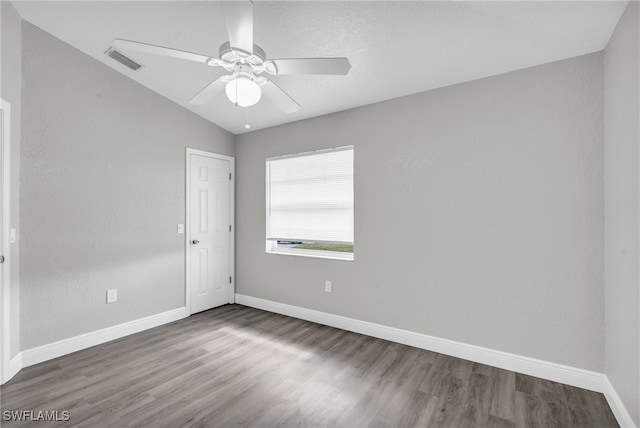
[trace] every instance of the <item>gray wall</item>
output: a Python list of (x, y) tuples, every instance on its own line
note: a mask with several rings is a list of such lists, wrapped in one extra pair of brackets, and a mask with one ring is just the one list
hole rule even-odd
[[(176, 224), (185, 222), (185, 146), (234, 155), (233, 135), (145, 88), (25, 21), (23, 25), (23, 127), (21, 185), (22, 253), (21, 273), (22, 313), (22, 350), (184, 306), (184, 235), (176, 234)], [(118, 288), (118, 303), (105, 305), (105, 295), (108, 288)]]
[[(238, 136), (236, 140), (237, 172), (237, 293), (341, 315), (600, 372), (604, 371), (603, 203), (603, 54), (597, 53)], [(265, 192), (264, 162), (267, 157), (350, 144), (355, 145), (355, 262), (349, 262), (265, 254)], [(333, 294), (324, 293), (324, 279), (334, 280)]]
[(638, 2), (630, 2), (605, 51), (605, 107), (604, 111), (605, 171), (605, 267), (606, 301), (606, 374), (638, 426), (640, 426), (640, 288), (639, 279), (640, 246), (639, 237), (640, 215), (639, 204), (640, 182), (639, 168), (640, 120), (639, 96), (640, 62), (640, 8)]
[(20, 220), (19, 216), (20, 210), (19, 180), (20, 174), (21, 109), (21, 32), (22, 20), (12, 4), (7, 1), (0, 1), (1, 15), (1, 54), (2, 72), (0, 92), (0, 96), (11, 105), (11, 167), (10, 186), (11, 198), (10, 227), (16, 229), (18, 241), (11, 245), (10, 263), (11, 285), (11, 319), (11, 345), (10, 354), (13, 358), (20, 350), (20, 247)]

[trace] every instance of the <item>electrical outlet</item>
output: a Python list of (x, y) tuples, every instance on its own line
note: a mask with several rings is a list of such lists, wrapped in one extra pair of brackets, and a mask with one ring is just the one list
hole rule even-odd
[(177, 227), (177, 233), (180, 234), (184, 234), (184, 224), (178, 224)]
[(328, 280), (326, 280), (325, 283), (325, 292), (330, 293), (332, 292), (332, 281)]
[(117, 289), (109, 289), (111, 290), (107, 290), (107, 299), (106, 304), (118, 302), (117, 301)]

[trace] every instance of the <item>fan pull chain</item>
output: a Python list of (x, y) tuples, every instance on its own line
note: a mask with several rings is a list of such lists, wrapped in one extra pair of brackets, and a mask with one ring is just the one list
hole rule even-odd
[(246, 120), (245, 129), (250, 129), (251, 127), (249, 123), (249, 107), (246, 107)]
[(238, 79), (235, 79), (235, 88), (236, 92), (235, 97), (235, 106), (238, 107)]

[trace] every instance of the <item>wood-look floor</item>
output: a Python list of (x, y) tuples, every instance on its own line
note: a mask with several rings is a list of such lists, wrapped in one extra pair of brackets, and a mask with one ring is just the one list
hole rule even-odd
[(54, 410), (71, 412), (69, 422), (3, 423), (3, 426), (66, 426), (101, 427), (145, 426), (162, 427), (303, 427), (588, 427), (601, 428), (618, 426), (602, 394), (564, 385), (309, 322), (237, 305), (227, 305), (192, 317), (24, 369), (13, 379), (0, 389), (2, 410)]

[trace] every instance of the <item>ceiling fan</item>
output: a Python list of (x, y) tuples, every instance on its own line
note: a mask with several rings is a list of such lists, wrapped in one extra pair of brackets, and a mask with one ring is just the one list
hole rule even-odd
[(232, 73), (219, 77), (190, 99), (189, 103), (197, 105), (205, 104), (210, 101), (224, 89), (229, 100), (237, 106), (248, 107), (256, 104), (263, 94), (282, 109), (286, 113), (294, 113), (301, 106), (289, 95), (268, 78), (261, 74), (265, 72), (272, 75), (318, 74), (331, 75), (347, 75), (351, 67), (347, 58), (341, 57), (314, 58), (268, 59), (263, 49), (253, 42), (253, 3), (249, 1), (221, 1), (229, 39), (219, 47), (219, 58), (165, 47), (116, 38), (112, 44), (113, 48), (159, 55), (203, 63), (209, 66), (219, 66)]

